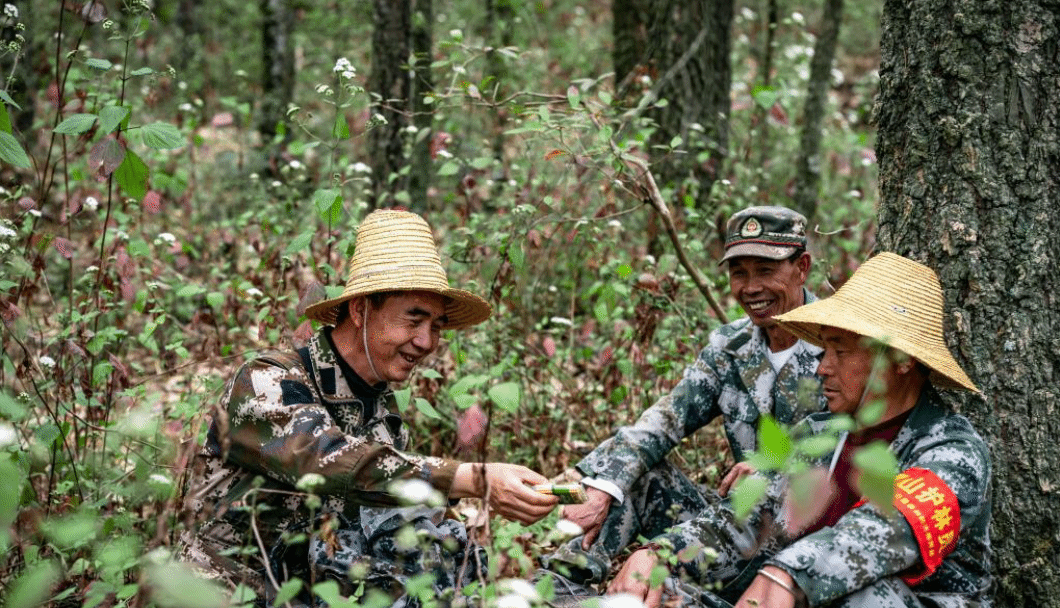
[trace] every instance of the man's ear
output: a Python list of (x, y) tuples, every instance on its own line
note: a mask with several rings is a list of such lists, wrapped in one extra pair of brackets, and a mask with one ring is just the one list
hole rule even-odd
[(802, 281), (805, 282), (808, 278), (810, 268), (812, 261), (812, 257), (809, 252), (804, 251), (795, 262), (796, 265), (800, 272)]
[(358, 296), (344, 303), (344, 305), (348, 306), (349, 318), (357, 329), (362, 329), (364, 322), (364, 308), (366, 304), (366, 298), (363, 296)]

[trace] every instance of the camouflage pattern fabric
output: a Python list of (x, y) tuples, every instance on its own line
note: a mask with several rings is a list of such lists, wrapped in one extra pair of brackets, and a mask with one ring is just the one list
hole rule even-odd
[[(196, 533), (184, 532), (182, 558), (197, 565), (204, 575), (224, 581), (231, 587), (243, 583), (264, 598), (273, 592), (268, 571), (280, 582), (291, 576), (307, 576), (311, 564), (318, 581), (328, 576), (347, 584), (345, 573), (355, 557), (366, 557), (371, 566), (365, 576), (398, 580), (412, 572), (438, 569), (431, 564), (416, 566), (416, 547), (398, 548), (394, 537), (405, 523), (425, 533), (429, 542), (445, 543), (426, 561), (439, 564), (463, 551), (467, 536), (461, 524), (443, 519), (441, 510), (397, 509), (398, 500), (386, 490), (394, 480), (421, 479), (447, 496), (459, 462), (405, 453), (409, 432), (395, 409), (394, 395), (385, 385), (369, 386), (336, 353), (330, 338), (330, 328), (325, 328), (299, 352), (271, 352), (243, 365), (226, 386), (224, 399), (215, 412), (205, 445), (196, 461), (188, 495), (188, 506), (201, 523)], [(309, 472), (319, 475), (321, 484), (314, 489), (320, 500), (319, 506), (308, 503), (309, 497), (294, 486)], [(269, 557), (263, 558), (255, 532)]]
[[(625, 502), (613, 502), (598, 539), (588, 553), (582, 550), (580, 535), (543, 560), (549, 569), (570, 571), (572, 581), (582, 584), (601, 583), (607, 575), (611, 560), (640, 536), (650, 538), (676, 523), (690, 519), (708, 504), (720, 500), (716, 492), (698, 487), (665, 460), (667, 453), (683, 439), (722, 415), (728, 440), (737, 462), (756, 447), (758, 419), (767, 412), (784, 424), (793, 424), (811, 413), (826, 410), (816, 374), (821, 348), (799, 340), (793, 354), (777, 373), (768, 358), (764, 332), (745, 318), (713, 330), (705, 347), (674, 390), (645, 411), (633, 426), (624, 427), (575, 466), (585, 475), (614, 482), (625, 493)], [(804, 289), (806, 303), (816, 299)]]
[[(770, 413), (781, 423), (794, 424), (809, 414), (824, 410), (827, 404), (819, 394), (819, 381), (815, 374), (822, 349), (800, 340), (796, 344), (794, 354), (777, 373), (767, 357), (768, 347), (763, 330), (755, 326), (746, 317), (712, 331), (708, 343), (671, 393), (646, 410), (634, 425), (622, 428), (611, 438), (600, 445), (576, 466), (584, 474), (613, 482), (625, 492), (646, 472), (660, 462), (685, 437), (722, 415), (728, 441), (737, 463), (756, 447), (757, 425), (760, 415)], [(805, 303), (815, 301), (814, 296), (804, 289)]]
[[(766, 500), (758, 505), (744, 524), (737, 524), (727, 500), (712, 505), (695, 519), (679, 524), (656, 540), (680, 550), (700, 549), (699, 557), (680, 563), (669, 586), (685, 603), (709, 605), (720, 599), (732, 601), (740, 596), (763, 565), (772, 564), (786, 570), (805, 593), (811, 606), (935, 606), (988, 607), (991, 582), (989, 532), (991, 509), (989, 497), (990, 467), (988, 447), (965, 418), (945, 409), (935, 389), (927, 387), (890, 448), (899, 462), (899, 469), (924, 468), (936, 474), (955, 494), (960, 508), (960, 530), (955, 550), (944, 558), (939, 568), (920, 582), (910, 585), (901, 579), (924, 569), (921, 553), (909, 523), (899, 514), (886, 515), (870, 504), (858, 506), (843, 516), (836, 524), (800, 538), (786, 538), (786, 516), (781, 506), (786, 485), (783, 477), (772, 477)], [(815, 414), (804, 421), (799, 430), (817, 434), (827, 432), (827, 415)], [(812, 464), (828, 467), (830, 453)], [(719, 583), (724, 585), (720, 591), (713, 589)]]

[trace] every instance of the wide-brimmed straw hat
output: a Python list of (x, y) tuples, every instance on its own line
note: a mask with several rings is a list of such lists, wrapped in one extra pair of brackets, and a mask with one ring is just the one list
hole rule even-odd
[(940, 282), (931, 268), (893, 253), (881, 253), (862, 264), (850, 279), (832, 296), (797, 308), (774, 318), (782, 327), (803, 340), (823, 347), (820, 328), (827, 325), (881, 341), (921, 362), (932, 370), (931, 381), (937, 387), (980, 392), (949, 352), (943, 337), (944, 301)]
[(424, 219), (415, 213), (392, 210), (377, 210), (366, 216), (358, 228), (354, 253), (349, 262), (348, 280), (341, 296), (308, 306), (305, 313), (307, 318), (332, 325), (336, 323), (339, 305), (359, 296), (390, 291), (425, 291), (439, 294), (447, 299), (445, 312), (448, 319), (443, 329), (461, 329), (477, 324), (489, 318), (492, 312), (490, 304), (475, 294), (450, 287), (446, 273), (442, 266), (433, 233)]

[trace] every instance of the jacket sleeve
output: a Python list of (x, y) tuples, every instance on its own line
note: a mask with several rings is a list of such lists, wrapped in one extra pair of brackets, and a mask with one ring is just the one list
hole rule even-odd
[(715, 360), (722, 354), (714, 347), (707, 347), (700, 353), (695, 362), (686, 369), (682, 379), (670, 394), (661, 398), (641, 415), (634, 425), (620, 428), (614, 436), (605, 441), (576, 466), (583, 474), (611, 481), (627, 494), (634, 481), (659, 462), (685, 437), (710, 422), (721, 413), (718, 404), (720, 378)]
[[(822, 605), (866, 587), (885, 577), (900, 576), (910, 584), (914, 584), (929, 574), (957, 544), (958, 540), (946, 537), (951, 529), (959, 532), (957, 537), (979, 533), (977, 526), (984, 508), (988, 510), (989, 456), (985, 445), (975, 433), (958, 435), (934, 442), (918, 453), (896, 483), (895, 505), (899, 507), (886, 514), (870, 503), (858, 506), (845, 515), (834, 525), (797, 540), (775, 556), (771, 563), (787, 571), (806, 594), (810, 605)], [(959, 505), (960, 521), (955, 523), (949, 504)], [(902, 478), (922, 481), (918, 483), (901, 483)], [(941, 539), (944, 550), (938, 553)], [(954, 503), (944, 500), (948, 496)]]
[(407, 454), (368, 436), (349, 435), (342, 432), (311, 388), (303, 370), (298, 367), (285, 368), (265, 359), (258, 359), (243, 366), (232, 381), (225, 408), (228, 429), (222, 447), (227, 447), (227, 458), (233, 463), (293, 486), (306, 474), (313, 473), (322, 476), (324, 484), (316, 489), (318, 493), (339, 495), (362, 505), (392, 505), (397, 501), (386, 489), (395, 480), (422, 479), (446, 495), (450, 490), (458, 462), (445, 459)]

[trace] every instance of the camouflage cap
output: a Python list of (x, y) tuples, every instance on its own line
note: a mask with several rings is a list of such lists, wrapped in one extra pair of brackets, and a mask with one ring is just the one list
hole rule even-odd
[(789, 257), (798, 249), (805, 249), (807, 245), (805, 229), (807, 221), (803, 215), (788, 208), (777, 206), (757, 206), (742, 210), (732, 215), (727, 223), (725, 237), (725, 253), (721, 263), (736, 257), (748, 256), (779, 260)]

